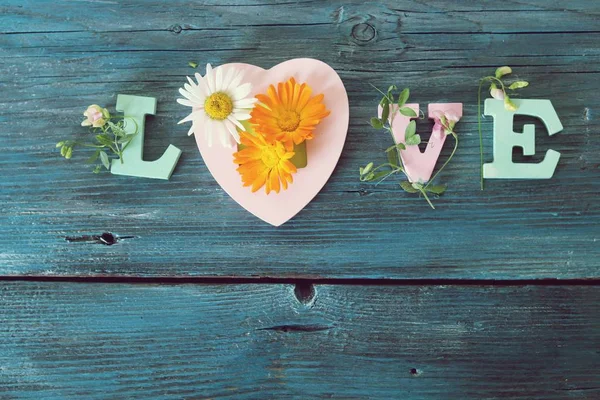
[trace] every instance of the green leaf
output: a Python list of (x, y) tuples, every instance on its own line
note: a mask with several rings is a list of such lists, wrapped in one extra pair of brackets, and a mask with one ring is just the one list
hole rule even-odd
[(402, 181), (404, 182), (400, 182), (400, 187), (401, 185), (402, 189), (409, 193), (418, 193), (419, 191), (418, 189), (414, 188), (410, 182), (408, 181)]
[(406, 142), (405, 142), (407, 146), (413, 146), (418, 145), (422, 142), (421, 141), (420, 135), (413, 135), (406, 139)]
[(86, 163), (91, 164), (95, 162), (98, 158), (100, 154), (100, 150), (96, 150), (93, 155), (89, 157), (86, 161)]
[(109, 157), (108, 156), (106, 152), (102, 151), (100, 151), (100, 158), (103, 165), (106, 169), (110, 169)]
[(73, 148), (71, 147), (69, 147), (66, 152), (65, 154), (65, 158), (68, 159), (70, 159), (72, 155), (72, 152)]
[(404, 106), (404, 105), (408, 100), (410, 93), (410, 92), (409, 88), (404, 88), (406, 89), (403, 89), (399, 96), (398, 101), (398, 107), (401, 108)]
[(381, 121), (387, 122), (389, 117), (390, 108), (389, 103), (386, 98), (382, 106), (382, 114)]
[(189, 61), (188, 64), (191, 68), (195, 68), (194, 69), (198, 67), (198, 63), (193, 61)]
[(390, 174), (390, 171), (382, 171), (372, 174), (371, 175), (369, 181), (376, 181), (381, 179)]
[(399, 143), (397, 144), (389, 147), (384, 151), (388, 152), (392, 150), (394, 150), (398, 148), (401, 150), (405, 150), (406, 148), (406, 147), (403, 143)]
[(62, 142), (59, 142), (56, 144), (56, 148), (58, 148), (63, 146), (65, 142), (64, 141), (60, 141)]
[(394, 149), (390, 151), (385, 152), (387, 153), (388, 162), (394, 166), (398, 166), (399, 164), (398, 156), (398, 152)]
[(68, 148), (67, 146), (63, 146), (60, 151), (61, 155), (62, 156), (64, 157)]
[(407, 126), (406, 130), (405, 131), (405, 136), (406, 140), (415, 135), (416, 131), (416, 122), (413, 120), (411, 120)]
[(426, 191), (432, 193), (439, 195), (443, 194), (446, 190), (447, 189), (447, 185), (430, 185), (425, 188)]
[(96, 140), (101, 144), (105, 146), (112, 146), (113, 142), (108, 136), (103, 134), (98, 134), (100, 135), (96, 135)]
[(399, 110), (400, 113), (405, 116), (410, 117), (416, 117), (417, 115), (415, 111), (411, 108), (407, 107), (401, 107)]
[(100, 166), (102, 165), (97, 165), (93, 170), (92, 172), (96, 174), (100, 172), (102, 167)]
[(388, 101), (394, 102), (394, 97), (392, 92), (393, 90), (397, 90), (397, 87), (394, 85), (390, 85), (388, 89), (387, 94)]
[(509, 89), (514, 90), (526, 87), (530, 84), (529, 83), (525, 81), (515, 81), (517, 82), (513, 82), (509, 87)]
[(128, 134), (123, 137), (123, 138), (118, 140), (119, 145), (120, 144), (124, 144), (129, 142), (137, 135), (135, 134)]
[(373, 167), (373, 162), (371, 162), (365, 166), (363, 170), (362, 175), (364, 175), (370, 172)]
[(382, 129), (383, 127), (383, 123), (379, 118), (373, 117), (372, 117), (370, 121), (371, 126), (374, 128), (378, 129)]
[(499, 79), (500, 78), (511, 73), (512, 73), (512, 69), (508, 66), (504, 66), (497, 68), (495, 72), (495, 77)]

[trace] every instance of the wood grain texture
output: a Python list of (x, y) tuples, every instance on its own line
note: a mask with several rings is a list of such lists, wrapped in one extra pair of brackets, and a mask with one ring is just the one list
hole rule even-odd
[(165, 286), (15, 282), (2, 284), (0, 310), (0, 399), (60, 399), (71, 398), (104, 399), (142, 398), (165, 399), (282, 399), (286, 398), (383, 399), (597, 399), (600, 394), (600, 328), (597, 317), (600, 310), (600, 288), (589, 286), (567, 287), (537, 286), (509, 287), (464, 287), (317, 286), (315, 298), (305, 305), (297, 301), (290, 285), (203, 285)]
[[(0, 5), (0, 163), (3, 173), (0, 200), (0, 275), (264, 276), (272, 277), (517, 279), (600, 278), (599, 237), (600, 147), (598, 116), (599, 111), (600, 5), (594, 1), (507, 1), (503, 2), (403, 1), (236, 1), (224, 2), (155, 1), (55, 2), (4, 0)], [(237, 206), (212, 179), (185, 127), (175, 125), (187, 112), (175, 103), (178, 88), (193, 71), (187, 61), (222, 63), (242, 61), (268, 67), (292, 57), (314, 57), (329, 63), (341, 75), (349, 94), (351, 113), (349, 135), (342, 158), (328, 184), (307, 208), (280, 229), (268, 226)], [(457, 127), (461, 140), (459, 152), (440, 180), (451, 183), (448, 193), (435, 201), (438, 209), (432, 212), (423, 200), (403, 193), (394, 179), (376, 187), (358, 182), (357, 166), (381, 159), (389, 140), (366, 124), (375, 111), (378, 97), (368, 83), (384, 87), (393, 83), (412, 88), (412, 99), (422, 105), (443, 101), (464, 102), (464, 117)], [(526, 97), (553, 99), (565, 130), (551, 139), (537, 123), (537, 162), (548, 147), (563, 154), (553, 180), (544, 181), (489, 181), (485, 192), (478, 191), (479, 156), (476, 123), (476, 79), (504, 64), (512, 65), (519, 76), (533, 83), (523, 92)], [(118, 92), (158, 97), (158, 114), (146, 121), (146, 159), (156, 159), (170, 143), (184, 151), (170, 182), (90, 174), (81, 153), (68, 163), (60, 158), (53, 146), (58, 140), (83, 134), (79, 125), (82, 109), (92, 102), (113, 107)], [(86, 242), (68, 243), (65, 238), (105, 233), (134, 237), (109, 246)], [(491, 120), (484, 121), (487, 158), (491, 158)], [(418, 131), (426, 136), (431, 124), (421, 123)]]

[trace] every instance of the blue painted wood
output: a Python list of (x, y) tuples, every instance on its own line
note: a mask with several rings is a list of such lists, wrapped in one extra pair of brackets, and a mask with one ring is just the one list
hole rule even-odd
[[(598, 1), (540, 1), (460, 3), (449, 1), (312, 2), (234, 0), (230, 3), (174, 1), (85, 2), (5, 0), (0, 6), (0, 146), (3, 175), (0, 196), (0, 275), (271, 276), (394, 278), (478, 278), (483, 279), (598, 278), (600, 269), (598, 246), (600, 214), (597, 201), (600, 145), (598, 133), (600, 37)], [(332, 65), (344, 80), (352, 107), (348, 142), (339, 164), (328, 185), (304, 211), (280, 229), (266, 225), (237, 206), (212, 179), (185, 128), (175, 124), (187, 111), (175, 103), (178, 88), (193, 71), (187, 61), (222, 63), (240, 60), (267, 67), (292, 57), (315, 57)], [(358, 182), (358, 166), (381, 157), (390, 140), (367, 126), (379, 98), (368, 83), (384, 87), (391, 83), (410, 87), (415, 102), (464, 102), (464, 117), (456, 128), (462, 140), (457, 156), (440, 178), (451, 185), (433, 212), (422, 199), (403, 193), (393, 178), (376, 187)], [(539, 182), (489, 181), (485, 192), (479, 191), (479, 160), (476, 121), (476, 80), (504, 63), (512, 66), (519, 77), (533, 83), (522, 92), (529, 98), (551, 99), (566, 129), (550, 138), (536, 122), (537, 162), (549, 147), (562, 153), (553, 179)], [(171, 142), (184, 153), (169, 183), (90, 173), (79, 153), (66, 163), (52, 146), (59, 140), (83, 134), (78, 124), (83, 108), (93, 103), (114, 107), (117, 92), (158, 98), (157, 116), (147, 118), (145, 157), (157, 159)], [(130, 238), (109, 246), (97, 244), (93, 236), (107, 232)], [(491, 162), (492, 124), (489, 118), (484, 121), (487, 160)], [(418, 130), (425, 138), (432, 128), (426, 122)], [(531, 120), (517, 120), (516, 130)], [(447, 158), (450, 148), (444, 150), (440, 160)]]
[(539, 286), (503, 287), (442, 286), (406, 287), (374, 286), (316, 286), (316, 297), (304, 304), (295, 299), (293, 287), (281, 285), (193, 285), (175, 286), (15, 282), (2, 284), (0, 308), (0, 399), (148, 399), (261, 399), (265, 398), (414, 399), (597, 399), (600, 394), (600, 325), (600, 288), (591, 286), (565, 287)]

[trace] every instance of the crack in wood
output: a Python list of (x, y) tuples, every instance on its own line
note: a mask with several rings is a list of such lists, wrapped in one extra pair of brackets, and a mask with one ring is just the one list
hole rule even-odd
[(64, 239), (70, 243), (90, 243), (101, 244), (109, 246), (113, 245), (124, 239), (134, 238), (134, 236), (118, 236), (113, 234), (109, 232), (104, 232), (103, 234), (97, 235), (68, 236)]
[(259, 328), (256, 330), (268, 330), (272, 331), (288, 333), (301, 332), (313, 332), (326, 331), (334, 327), (332, 326), (314, 324), (316, 325), (285, 324), (287, 325), (278, 325), (270, 327), (263, 328)]

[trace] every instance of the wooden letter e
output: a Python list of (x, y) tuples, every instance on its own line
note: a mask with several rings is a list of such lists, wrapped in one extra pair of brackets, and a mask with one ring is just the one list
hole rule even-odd
[(514, 115), (525, 115), (539, 118), (545, 125), (550, 136), (562, 131), (563, 127), (554, 108), (549, 100), (525, 99), (513, 99), (518, 111), (513, 112), (505, 110), (503, 100), (485, 99), (485, 115), (493, 116), (494, 122), (493, 151), (494, 161), (483, 165), (483, 177), (487, 179), (493, 178), (498, 179), (548, 179), (552, 177), (561, 154), (553, 150), (548, 150), (543, 161), (539, 163), (513, 163), (512, 158), (513, 147), (521, 147), (525, 156), (535, 155), (535, 126), (530, 124), (525, 125), (522, 133), (513, 132), (513, 123)]

